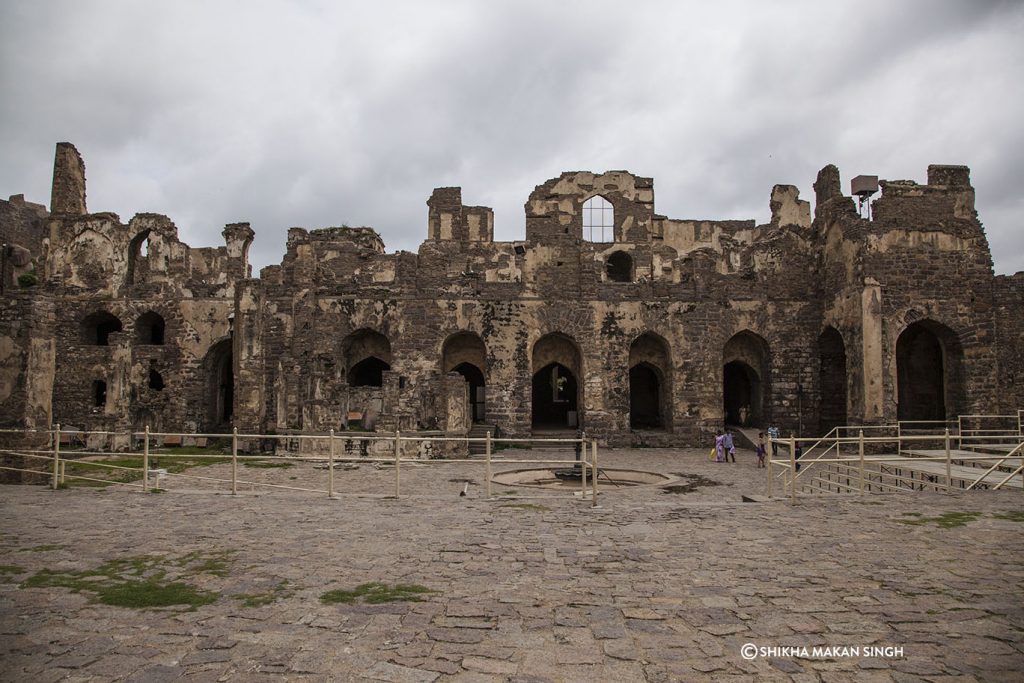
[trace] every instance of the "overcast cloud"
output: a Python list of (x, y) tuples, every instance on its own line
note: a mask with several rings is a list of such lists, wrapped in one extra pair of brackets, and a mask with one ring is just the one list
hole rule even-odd
[(852, 176), (864, 173), (925, 183), (928, 163), (969, 164), (998, 274), (1024, 270), (1024, 135), (1024, 47), (1024, 4), (1011, 2), (643, 2), (422, 1), (418, 2), (133, 2), (6, 0), (0, 6), (0, 193), (48, 204), (54, 143), (71, 140), (86, 158), (89, 210), (118, 212), (125, 221), (137, 212), (163, 212), (176, 221), (181, 239), (195, 246), (219, 245), (224, 223), (249, 220), (257, 234), (250, 257), (257, 268), (281, 261), (288, 226), (370, 225), (380, 231), (389, 249), (415, 250), (426, 234), (426, 200), (435, 186), (461, 185), (464, 203), (494, 207), (497, 239), (521, 239), (525, 233), (523, 205), (533, 187), (565, 170), (626, 170), (655, 178), (656, 211), (674, 218), (767, 219), (772, 184), (795, 184), (811, 202), (814, 176), (828, 162), (840, 166), (845, 192)]

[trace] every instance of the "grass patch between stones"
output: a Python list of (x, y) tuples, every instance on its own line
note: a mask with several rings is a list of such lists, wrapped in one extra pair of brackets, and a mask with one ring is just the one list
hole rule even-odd
[(189, 580), (203, 574), (221, 577), (226, 576), (229, 559), (234, 550), (219, 553), (207, 554), (196, 552), (177, 558), (167, 558), (155, 556), (136, 556), (110, 560), (94, 569), (71, 571), (41, 570), (21, 583), (22, 588), (62, 587), (77, 593), (89, 593), (92, 601), (113, 606), (141, 609), (180, 607), (190, 611), (217, 600), (220, 594), (194, 586)]
[(904, 516), (913, 517), (912, 519), (901, 519), (896, 521), (905, 524), (919, 526), (934, 524), (941, 528), (952, 528), (962, 526), (981, 517), (981, 513), (968, 511), (945, 512), (937, 517), (924, 517), (919, 513), (903, 513)]
[(267, 469), (282, 468), (290, 468), (294, 466), (294, 463), (282, 461), (266, 461), (258, 460), (256, 461), (244, 461), (244, 467)]
[[(127, 483), (141, 480), (143, 459), (141, 455), (132, 455), (98, 460), (79, 461), (68, 459), (65, 462), (67, 480), (57, 488), (80, 487), (105, 487), (113, 483)], [(206, 449), (195, 447), (180, 449), (161, 449), (157, 451), (151, 451), (148, 463), (150, 469), (165, 469), (170, 474), (177, 474), (192, 468), (230, 462), (231, 458), (222, 456), (205, 458), (173, 457), (160, 458), (160, 455), (200, 455), (212, 452)], [(97, 481), (72, 478), (76, 476), (83, 476), (109, 481)], [(103, 467), (104, 464), (115, 467)], [(211, 451), (219, 454), (221, 451)]]
[(12, 576), (26, 573), (26, 570), (18, 566), (12, 565), (0, 565), (0, 580), (2, 580)]
[(359, 601), (369, 604), (378, 604), (403, 601), (414, 602), (422, 601), (422, 595), (431, 594), (436, 592), (424, 586), (416, 584), (396, 584), (392, 586), (378, 582), (363, 583), (350, 590), (338, 589), (321, 594), (320, 601), (327, 604), (352, 604)]
[(1017, 522), (1021, 522), (1024, 523), (1024, 511), (1012, 511), (1005, 513), (994, 513), (993, 515), (995, 518)]

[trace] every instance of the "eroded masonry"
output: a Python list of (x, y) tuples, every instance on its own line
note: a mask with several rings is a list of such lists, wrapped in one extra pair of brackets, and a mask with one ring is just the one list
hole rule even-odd
[(566, 172), (537, 186), (525, 203), (525, 240), (496, 243), (490, 208), (463, 205), (460, 188), (437, 188), (427, 202), (426, 238), (417, 252), (386, 253), (382, 238), (371, 228), (290, 229), (284, 259), (253, 278), (246, 254), (255, 234), (245, 222), (225, 226), (221, 248), (193, 248), (180, 241), (169, 217), (142, 213), (123, 224), (116, 214), (87, 211), (84, 164), (72, 144), (57, 144), (50, 211), (19, 196), (1, 202), (3, 303), (0, 309), (0, 420), (3, 426), (36, 428), (58, 423), (83, 429), (217, 431), (428, 430), (457, 434), (488, 428), (509, 436), (578, 428), (609, 444), (690, 445), (724, 424), (779, 425), (784, 432), (820, 433), (834, 425), (944, 419), (958, 414), (1015, 410), (1024, 403), (1024, 274), (994, 276), (988, 243), (974, 208), (974, 193), (966, 166), (929, 166), (927, 184), (884, 180), (870, 219), (862, 218), (832, 165), (817, 174), (814, 214), (792, 185), (771, 189), (771, 222), (670, 219), (655, 212), (653, 180), (624, 172)]

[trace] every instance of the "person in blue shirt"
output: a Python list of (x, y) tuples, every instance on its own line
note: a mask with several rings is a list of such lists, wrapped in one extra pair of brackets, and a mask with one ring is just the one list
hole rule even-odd
[(768, 435), (772, 441), (772, 457), (777, 459), (778, 455), (778, 441), (780, 437), (780, 432), (777, 426), (769, 426), (768, 431)]
[(735, 448), (733, 436), (729, 430), (726, 430), (723, 440), (723, 447), (726, 457), (724, 462), (728, 462), (730, 457), (732, 458), (732, 462), (736, 463), (735, 456)]

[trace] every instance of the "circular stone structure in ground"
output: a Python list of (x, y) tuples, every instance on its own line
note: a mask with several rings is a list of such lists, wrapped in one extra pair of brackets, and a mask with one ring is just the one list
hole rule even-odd
[[(579, 479), (563, 479), (556, 475), (557, 468), (536, 468), (500, 472), (493, 475), (492, 481), (498, 484), (517, 487), (529, 487), (551, 489), (580, 489), (581, 483)], [(648, 471), (621, 469), (612, 469), (600, 468), (598, 482), (602, 486), (636, 486), (659, 485), (672, 481), (675, 477)]]

